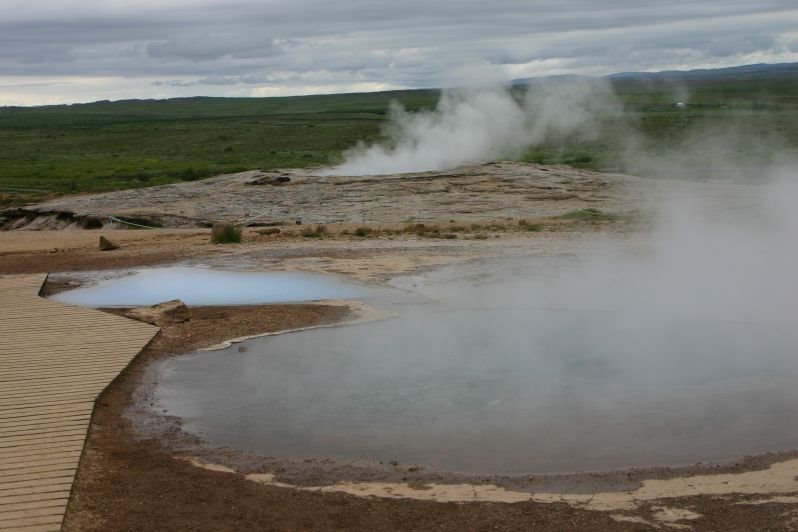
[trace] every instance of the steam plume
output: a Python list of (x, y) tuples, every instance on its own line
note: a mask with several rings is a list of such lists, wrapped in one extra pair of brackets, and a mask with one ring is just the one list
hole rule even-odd
[(542, 143), (551, 136), (582, 135), (589, 137), (596, 134), (595, 124), (601, 116), (617, 111), (620, 107), (608, 85), (600, 82), (573, 84), (548, 84), (530, 87), (525, 95), (505, 87), (448, 90), (443, 92), (435, 110), (410, 113), (398, 102), (391, 103), (389, 124), (383, 131), (384, 141), (369, 145), (359, 144), (345, 153), (343, 163), (326, 171), (322, 175), (378, 175), (447, 169), (463, 164), (517, 156), (529, 147)]

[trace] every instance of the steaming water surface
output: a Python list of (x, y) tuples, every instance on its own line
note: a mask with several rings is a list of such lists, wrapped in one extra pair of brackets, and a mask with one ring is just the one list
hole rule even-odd
[(224, 271), (184, 267), (167, 267), (135, 271), (133, 275), (106, 280), (90, 286), (55, 294), (51, 299), (67, 303), (90, 307), (121, 307), (151, 305), (174, 299), (180, 299), (188, 305), (238, 305), (348, 298), (363, 296), (366, 291), (354, 285), (342, 282), (330, 276), (288, 272), (246, 272)]
[(716, 317), (671, 314), (653, 306), (645, 311), (603, 307), (560, 291), (556, 307), (546, 298), (546, 275), (519, 285), (517, 278), (524, 270), (503, 264), (478, 265), (449, 279), (434, 276), (418, 288), (441, 298), (437, 303), (405, 308), (397, 319), (351, 327), (318, 330), (247, 341), (245, 353), (236, 346), (224, 351), (198, 353), (163, 362), (156, 394), (158, 408), (184, 419), (184, 429), (214, 443), (289, 458), (319, 456), (421, 464), (431, 468), (470, 473), (562, 472), (636, 466), (688, 464), (798, 446), (798, 426), (788, 422), (798, 412), (798, 368), (793, 334), (761, 323)]

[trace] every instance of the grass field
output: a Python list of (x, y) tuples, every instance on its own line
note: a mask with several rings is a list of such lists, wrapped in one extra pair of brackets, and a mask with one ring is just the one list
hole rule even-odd
[[(440, 93), (432, 90), (277, 98), (190, 98), (156, 101), (128, 101), (27, 108), (0, 108), (0, 206), (26, 202), (68, 193), (105, 191), (193, 180), (219, 173), (259, 168), (302, 167), (334, 163), (353, 143), (377, 139), (391, 100), (398, 100), (411, 110), (434, 107)], [(616, 90), (625, 106), (624, 115), (603, 126), (603, 135), (593, 140), (559, 139), (531, 149), (521, 159), (547, 164), (561, 163), (606, 170), (646, 171), (628, 167), (629, 135), (635, 137), (634, 151), (657, 153), (681, 150), (687, 131), (740, 131), (729, 155), (763, 159), (770, 157), (768, 146), (798, 147), (798, 93), (794, 79), (751, 81), (693, 82), (688, 86), (690, 106), (678, 111), (672, 106), (685, 87), (634, 81), (616, 82)]]

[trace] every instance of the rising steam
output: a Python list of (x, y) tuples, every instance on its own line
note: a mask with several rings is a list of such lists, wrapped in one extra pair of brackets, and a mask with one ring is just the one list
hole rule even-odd
[(548, 84), (532, 87), (523, 92), (506, 88), (444, 90), (435, 110), (410, 113), (398, 102), (391, 103), (389, 124), (383, 130), (384, 141), (370, 145), (360, 144), (345, 152), (343, 163), (322, 173), (322, 175), (381, 175), (446, 169), (465, 164), (518, 156), (528, 148), (542, 143), (548, 138), (562, 136), (593, 137), (596, 133), (595, 123), (603, 117), (621, 108), (607, 83), (596, 81), (570, 84)]

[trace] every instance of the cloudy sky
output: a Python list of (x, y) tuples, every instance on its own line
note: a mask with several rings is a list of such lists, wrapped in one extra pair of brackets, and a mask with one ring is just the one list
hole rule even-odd
[(0, 105), (22, 105), (198, 95), (227, 96), (264, 96), (381, 90), (455, 85), (488, 79), (498, 80), (565, 73), (601, 75), (620, 71), (682, 69), (798, 61), (798, 2), (787, 0), (403, 0), (0, 0)]

